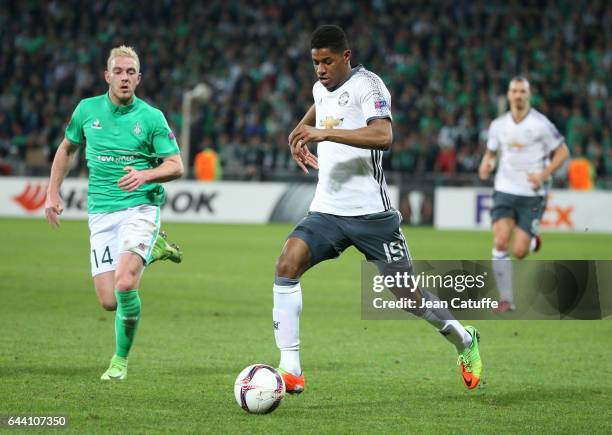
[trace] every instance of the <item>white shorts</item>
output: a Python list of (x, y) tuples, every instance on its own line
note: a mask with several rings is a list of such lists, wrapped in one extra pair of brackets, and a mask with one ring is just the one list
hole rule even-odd
[(145, 264), (149, 264), (152, 249), (160, 228), (160, 207), (151, 205), (142, 205), (115, 212), (90, 214), (89, 219), (92, 277), (102, 273), (116, 270), (119, 255), (124, 252), (134, 252), (143, 258)]

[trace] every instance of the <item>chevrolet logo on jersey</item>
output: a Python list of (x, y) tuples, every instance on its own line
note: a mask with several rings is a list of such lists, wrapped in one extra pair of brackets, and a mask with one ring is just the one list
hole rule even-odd
[(319, 125), (319, 127), (322, 127), (328, 129), (341, 126), (343, 122), (343, 118), (337, 119), (334, 118), (330, 116), (328, 116), (324, 119), (320, 120)]
[(520, 149), (525, 147), (525, 145), (521, 143), (515, 141), (510, 144), (510, 148), (516, 148)]

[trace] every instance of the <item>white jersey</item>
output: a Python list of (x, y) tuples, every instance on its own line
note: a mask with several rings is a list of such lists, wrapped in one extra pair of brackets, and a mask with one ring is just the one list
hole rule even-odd
[[(382, 168), (382, 151), (363, 149), (329, 141), (325, 141), (318, 144), (317, 152), (319, 165), (318, 182), (315, 195), (310, 207), (311, 211), (326, 213), (341, 216), (359, 216), (389, 210), (391, 206), (388, 190)], [(347, 79), (332, 90), (328, 90), (318, 81), (312, 86), (316, 112), (316, 128), (356, 129), (365, 127), (370, 120), (386, 118), (391, 119), (391, 98), (388, 90), (380, 78), (360, 65), (354, 68)]]
[(549, 163), (551, 152), (564, 143), (564, 138), (546, 116), (531, 107), (526, 117), (519, 123), (515, 122), (510, 111), (499, 117), (492, 122), (489, 129), (487, 145), (488, 150), (501, 153), (495, 180), (495, 191), (524, 196), (545, 196), (548, 183), (544, 183), (539, 189), (534, 190), (528, 179), (528, 173), (542, 172)]

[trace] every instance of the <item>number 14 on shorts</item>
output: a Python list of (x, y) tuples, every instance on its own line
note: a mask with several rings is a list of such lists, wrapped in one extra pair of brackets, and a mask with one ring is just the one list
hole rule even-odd
[[(107, 245), (103, 251), (100, 262), (104, 264), (104, 263), (108, 263), (110, 265), (114, 264), (113, 263), (113, 259), (111, 256), (110, 249)], [(96, 249), (92, 249), (93, 260), (94, 260), (96, 268), (100, 267), (99, 261), (98, 258), (98, 253)]]

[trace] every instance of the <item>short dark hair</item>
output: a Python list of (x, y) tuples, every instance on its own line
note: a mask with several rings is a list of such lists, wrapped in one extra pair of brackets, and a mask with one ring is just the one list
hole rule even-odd
[(510, 80), (509, 85), (509, 87), (512, 82), (524, 82), (526, 83), (528, 88), (530, 88), (530, 83), (526, 76), (522, 75), (516, 75)]
[(344, 51), (349, 49), (348, 41), (345, 33), (342, 28), (336, 25), (322, 25), (314, 31), (311, 37), (311, 49), (318, 49), (327, 48), (331, 50), (331, 51), (343, 53)]

